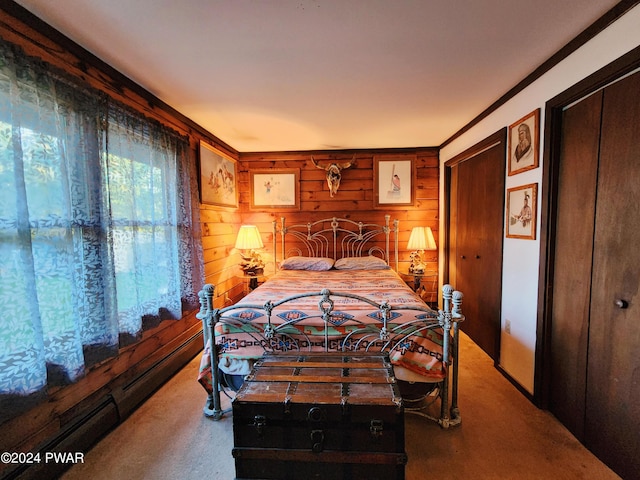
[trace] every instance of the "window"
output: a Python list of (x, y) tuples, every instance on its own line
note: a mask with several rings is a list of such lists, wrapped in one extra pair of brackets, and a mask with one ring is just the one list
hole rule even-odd
[(154, 136), (149, 135), (145, 123), (141, 123), (126, 111), (112, 108), (109, 112), (103, 143), (108, 146), (101, 151), (105, 174), (107, 180), (113, 251), (118, 322), (120, 334), (123, 342), (131, 341), (143, 328), (143, 320), (152, 324), (162, 318), (181, 318), (180, 282), (176, 198), (176, 189), (178, 173), (174, 149), (170, 147), (172, 139), (163, 136), (160, 131)]
[(100, 94), (72, 81), (0, 40), (0, 311), (0, 398), (43, 394), (47, 387), (73, 382), (84, 375), (88, 366), (117, 354), (119, 348), (140, 339), (142, 331), (166, 319), (180, 319), (183, 307), (195, 308), (201, 279), (201, 253), (193, 241), (193, 223), (197, 224), (196, 176), (187, 162), (188, 142), (164, 126), (122, 106)]

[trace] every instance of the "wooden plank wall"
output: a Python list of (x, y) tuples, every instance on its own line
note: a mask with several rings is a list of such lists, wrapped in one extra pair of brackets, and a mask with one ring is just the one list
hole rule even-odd
[[(240, 153), (239, 176), (240, 204), (243, 222), (258, 225), (267, 249), (272, 251), (272, 222), (285, 215), (287, 224), (304, 223), (334, 216), (359, 221), (383, 223), (385, 214), (390, 214), (392, 219), (399, 219), (399, 248), (400, 270), (407, 269), (409, 264), (409, 252), (406, 248), (411, 229), (416, 226), (430, 226), (438, 239), (438, 189), (439, 167), (437, 148), (404, 149), (285, 152)], [(300, 211), (281, 212), (268, 210), (251, 210), (249, 171), (253, 169), (275, 169), (292, 168), (300, 169)], [(380, 209), (374, 208), (374, 158), (379, 155), (401, 159), (414, 158), (416, 163), (416, 176), (414, 180), (415, 196), (415, 206)], [(330, 197), (324, 171), (315, 167), (310, 159), (312, 155), (319, 164), (324, 165), (330, 161), (343, 163), (352, 159), (355, 153), (357, 161), (355, 166), (343, 171), (339, 190), (334, 197)], [(438, 253), (427, 252), (428, 270), (438, 272)]]
[(237, 233), (242, 223), (240, 209), (232, 210), (201, 204), (202, 242), (204, 265), (205, 283), (209, 283), (215, 286), (214, 295), (214, 306), (219, 308), (234, 303), (242, 297), (244, 290), (244, 285), (241, 278), (242, 272), (239, 268), (241, 257), (234, 247)]

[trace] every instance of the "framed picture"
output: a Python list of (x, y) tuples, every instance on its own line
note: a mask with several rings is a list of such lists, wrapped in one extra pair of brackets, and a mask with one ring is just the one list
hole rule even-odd
[(509, 126), (508, 136), (509, 152), (508, 175), (510, 176), (539, 167), (539, 127), (540, 109), (537, 109)]
[(271, 169), (269, 170), (256, 170), (250, 171), (250, 178), (251, 200), (250, 208), (255, 210), (268, 209), (276, 209), (280, 211), (300, 209), (299, 189), (299, 169)]
[(509, 238), (530, 239), (535, 240), (536, 236), (537, 189), (537, 183), (507, 189), (506, 235)]
[(200, 155), (200, 199), (203, 204), (215, 205), (225, 207), (238, 208), (237, 168), (237, 162), (201, 140), (199, 153)]
[(413, 184), (415, 176), (415, 164), (414, 159), (400, 158), (374, 158), (374, 208), (382, 208), (412, 206), (414, 202)]

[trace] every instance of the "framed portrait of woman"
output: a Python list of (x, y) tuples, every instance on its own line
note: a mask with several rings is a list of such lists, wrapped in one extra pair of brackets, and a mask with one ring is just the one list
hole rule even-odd
[(414, 188), (413, 184), (415, 176), (415, 157), (398, 157), (378, 157), (374, 158), (374, 208), (386, 208), (414, 206)]

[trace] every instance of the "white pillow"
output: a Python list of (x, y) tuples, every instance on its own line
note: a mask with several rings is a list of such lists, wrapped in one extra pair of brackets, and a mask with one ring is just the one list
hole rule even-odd
[(284, 270), (299, 270), (322, 271), (330, 270), (334, 266), (334, 261), (332, 258), (324, 257), (315, 257), (293, 256), (281, 261), (280, 268)]
[(348, 257), (337, 260), (334, 265), (334, 268), (340, 270), (377, 270), (388, 269), (390, 268), (384, 260), (378, 257), (372, 256), (367, 256), (363, 257)]

